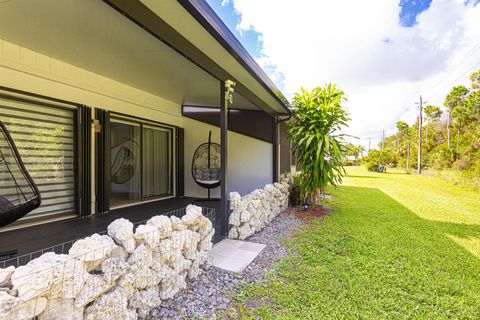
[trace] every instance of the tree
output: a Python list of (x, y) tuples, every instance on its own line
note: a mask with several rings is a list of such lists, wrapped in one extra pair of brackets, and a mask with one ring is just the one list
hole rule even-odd
[(364, 146), (363, 148), (363, 146), (361, 145), (355, 146), (354, 149), (355, 155), (354, 153), (355, 159), (357, 162), (359, 158), (363, 156), (364, 152), (366, 151)]
[(470, 75), (470, 79), (472, 82), (472, 91), (476, 91), (480, 90), (480, 69), (475, 72), (474, 72)]
[(386, 150), (371, 150), (368, 154), (364, 159), (365, 164), (368, 171), (377, 172), (380, 166), (386, 167), (387, 166), (395, 166), (395, 156), (392, 151)]
[[(427, 127), (424, 141), (427, 146), (423, 151), (421, 162), (423, 166), (439, 170), (449, 169), (458, 171), (460, 177), (466, 181), (472, 179), (470, 184), (480, 189), (480, 69), (470, 75), (471, 87), (457, 86), (452, 88), (444, 102), (448, 115), (442, 119), (442, 110), (436, 106), (428, 106), (424, 108)], [(420, 130), (426, 130), (421, 128), (418, 121), (410, 126), (402, 121), (397, 122), (397, 132), (393, 135), (384, 138), (386, 151), (395, 151), (398, 166), (410, 168), (410, 155), (418, 152), (418, 147), (413, 143), (413, 138), (418, 135)], [(456, 138), (450, 136), (452, 128), (456, 131)], [(374, 159), (375, 153), (370, 157), (364, 157), (364, 163), (369, 159)], [(456, 148), (451, 148), (451, 143), (456, 140)], [(396, 165), (393, 161), (390, 165)]]
[(426, 121), (426, 130), (425, 143), (428, 147), (428, 140), (429, 126), (430, 122), (438, 121), (443, 113), (441, 109), (437, 106), (430, 105), (426, 105), (424, 109)]
[(448, 148), (452, 147), (451, 146), (451, 129), (453, 117), (453, 112), (455, 108), (465, 100), (468, 95), (469, 91), (465, 86), (455, 86), (447, 96), (445, 100), (444, 104), (447, 109), (447, 140)]
[(334, 85), (330, 84), (323, 87), (318, 87), (310, 91), (303, 89), (292, 98), (292, 117), (289, 122), (289, 133), (293, 146), (293, 150), (298, 160), (298, 164), (301, 168), (299, 183), (303, 200), (309, 202), (313, 207), (317, 204), (320, 196), (324, 195), (328, 184), (336, 186), (340, 183), (345, 172), (342, 164), (345, 135), (340, 133), (341, 128), (348, 126), (349, 115), (342, 105), (346, 100), (345, 94)]
[(355, 162), (356, 164), (361, 156), (362, 158), (364, 151), (365, 153), (365, 148), (361, 145), (359, 145), (357, 146), (351, 143), (347, 143), (344, 147), (344, 154), (347, 156), (351, 156), (355, 158)]
[(397, 132), (397, 137), (398, 143), (399, 145), (403, 145), (405, 137), (409, 134), (408, 133), (409, 126), (406, 122), (402, 121), (398, 121), (396, 124)]

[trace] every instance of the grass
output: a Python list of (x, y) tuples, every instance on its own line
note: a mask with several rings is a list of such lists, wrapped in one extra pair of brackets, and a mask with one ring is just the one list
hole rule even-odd
[(455, 185), (464, 187), (469, 188), (476, 191), (480, 191), (480, 177), (476, 176), (472, 173), (453, 169), (437, 170), (430, 169), (423, 172), (428, 175), (433, 175), (442, 179), (450, 183)]
[(349, 168), (349, 174), (342, 186), (332, 192), (335, 200), (330, 204), (335, 212), (320, 221), (314, 221), (288, 241), (288, 245), (299, 252), (284, 260), (266, 282), (252, 285), (243, 292), (245, 305), (255, 305), (249, 311), (249, 318), (287, 319), (480, 319), (480, 193), (455, 187), (438, 178), (395, 173), (379, 174), (365, 172), (362, 168)]

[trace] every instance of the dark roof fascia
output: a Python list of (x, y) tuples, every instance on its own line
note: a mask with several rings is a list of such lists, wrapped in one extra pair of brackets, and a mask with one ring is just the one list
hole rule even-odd
[(102, 0), (107, 4), (113, 8), (157, 39), (165, 44), (194, 64), (215, 78), (220, 81), (232, 80), (236, 82), (235, 90), (252, 103), (267, 113), (273, 115), (278, 113), (272, 107), (268, 105), (261, 99), (244, 85), (215, 62), (199, 49), (141, 2), (136, 0)]
[[(273, 129), (272, 124), (275, 123), (275, 119), (271, 117), (265, 112), (257, 110), (229, 109), (228, 116), (228, 130), (234, 132), (269, 143), (273, 143)], [(214, 126), (220, 127), (220, 110), (221, 109), (209, 106), (187, 105), (182, 105), (182, 116)], [(188, 111), (185, 109), (191, 109)]]
[(287, 114), (291, 114), (288, 101), (264, 71), (257, 63), (215, 12), (208, 4), (205, 0), (176, 0), (219, 42), (266, 90), (267, 92), (274, 97), (285, 110)]

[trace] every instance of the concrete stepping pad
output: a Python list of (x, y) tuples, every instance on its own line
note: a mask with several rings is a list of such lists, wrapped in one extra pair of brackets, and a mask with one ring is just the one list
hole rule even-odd
[(236, 272), (238, 273), (243, 271), (257, 256), (267, 245), (263, 244), (229, 239), (224, 239), (213, 246), (211, 253), (212, 255), (212, 265), (218, 268), (228, 271)]

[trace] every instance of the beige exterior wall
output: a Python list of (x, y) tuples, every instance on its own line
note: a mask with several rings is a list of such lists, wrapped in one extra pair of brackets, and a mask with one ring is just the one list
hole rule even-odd
[[(228, 132), (228, 181), (229, 191), (236, 191), (243, 195), (247, 194), (257, 188), (263, 188), (265, 184), (272, 183), (273, 167), (273, 147), (271, 143), (266, 142), (233, 132)], [(183, 125), (185, 128), (185, 196), (207, 197), (207, 190), (197, 185), (193, 179), (191, 171), (191, 163), (194, 152), (199, 145), (208, 141), (208, 134), (211, 129), (212, 133), (212, 142), (220, 142), (220, 131), (218, 127), (213, 126), (188, 118), (183, 118)], [(220, 188), (212, 189), (211, 197), (220, 197)]]
[[(193, 180), (191, 174), (191, 161), (194, 150), (202, 143), (208, 140), (208, 131), (212, 129), (213, 141), (219, 142), (219, 128), (207, 125), (181, 116), (181, 106), (170, 101), (103, 76), (74, 66), (0, 39), (0, 86), (11, 88), (86, 105), (92, 108), (99, 108), (160, 122), (185, 128), (185, 196), (206, 197), (207, 191), (196, 184)], [(228, 174), (230, 190), (245, 194), (256, 188), (261, 188), (267, 183), (272, 183), (272, 145), (268, 143), (236, 133), (229, 132), (229, 167)], [(94, 175), (92, 171), (92, 194), (95, 194)], [(211, 195), (218, 198), (220, 190), (214, 190)], [(92, 154), (94, 154), (94, 139), (92, 139)], [(92, 213), (94, 206), (95, 200), (92, 196)], [(92, 169), (95, 161), (92, 157)]]
[[(72, 65), (25, 48), (4, 40), (0, 39), (0, 86), (42, 95), (49, 97), (86, 105), (93, 109), (98, 108), (126, 114), (178, 126), (182, 126), (181, 109), (180, 105), (146, 92)], [(92, 213), (94, 211), (95, 177), (92, 169)], [(94, 138), (92, 140), (92, 155), (95, 149)], [(96, 165), (92, 156), (92, 168)], [(92, 129), (92, 138), (94, 134)]]
[(87, 105), (91, 107), (96, 107), (132, 115), (140, 115), (144, 118), (176, 125), (181, 125), (181, 110), (179, 105), (167, 100), (86, 70), (74, 66), (0, 39), (0, 86), (3, 86)]

